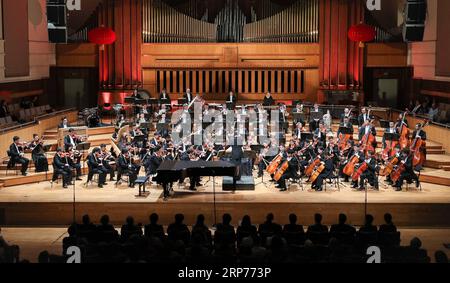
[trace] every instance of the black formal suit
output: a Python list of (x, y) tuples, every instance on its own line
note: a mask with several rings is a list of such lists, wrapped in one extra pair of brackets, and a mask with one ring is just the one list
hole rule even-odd
[[(366, 133), (366, 127), (362, 127), (359, 129), (359, 133), (358, 136), (359, 140), (363, 140), (362, 139)], [(376, 135), (376, 131), (375, 127), (369, 126), (367, 127), (370, 127), (370, 130), (369, 130), (371, 134), (375, 137)]]
[(162, 92), (159, 96), (160, 101), (169, 101), (171, 100), (169, 94), (167, 93), (165, 93), (165, 97), (163, 93)]
[(0, 118), (4, 118), (8, 116), (9, 116), (9, 112), (6, 105), (4, 105), (0, 107)]
[(105, 183), (106, 181), (106, 177), (108, 173), (108, 169), (103, 165), (103, 161), (98, 159), (93, 153), (88, 156), (88, 165), (89, 169), (88, 178), (88, 182), (91, 181), (94, 174), (99, 174), (99, 183), (97, 184), (101, 185)]
[(7, 165), (11, 165), (9, 166), (14, 167), (17, 163), (21, 164), (21, 170), (22, 174), (25, 174), (28, 168), (29, 163), (29, 159), (26, 158), (20, 155), (23, 153), (15, 143), (12, 143), (10, 146), (9, 150), (10, 160), (10, 164)]
[(53, 160), (53, 167), (54, 171), (52, 179), (53, 182), (57, 180), (59, 174), (63, 176), (63, 186), (66, 186), (70, 184), (72, 180), (72, 171), (68, 161), (69, 157), (61, 157), (57, 154), (56, 154)]
[(326, 131), (325, 133), (321, 132), (319, 128), (316, 128), (314, 132), (314, 136), (316, 136), (319, 140), (320, 145), (325, 146), (326, 144)]
[[(350, 133), (352, 136), (354, 132), (354, 131), (352, 123), (348, 122), (349, 123), (345, 123), (341, 122), (339, 126), (341, 129), (341, 127), (348, 128), (349, 128), (351, 132)], [(341, 134), (340, 130), (340, 128), (337, 133), (338, 138), (339, 136), (340, 132)]]
[[(284, 173), (278, 182), (279, 185), (281, 189), (286, 189), (286, 180), (291, 178), (296, 179), (299, 177), (297, 171), (298, 173), (299, 168), (299, 164), (297, 159), (293, 157), (288, 161), (288, 168)], [(288, 160), (283, 160), (285, 161), (281, 163), (283, 164), (283, 163)]]
[(266, 96), (265, 96), (263, 100), (263, 106), (273, 106), (275, 103), (275, 101), (271, 95), (268, 99)]
[(117, 161), (118, 177), (117, 177), (119, 182), (120, 181), (123, 174), (128, 174), (129, 178), (129, 186), (134, 186), (140, 167), (140, 166), (133, 165), (129, 159), (125, 158), (125, 156), (121, 154), (118, 158)]
[(321, 189), (323, 184), (323, 182), (326, 178), (330, 178), (332, 176), (334, 168), (334, 164), (333, 159), (330, 158), (325, 161), (325, 167), (323, 171), (321, 172), (317, 178), (315, 183), (313, 184), (316, 189)]
[(413, 164), (413, 158), (412, 156), (408, 156), (404, 161), (405, 170), (400, 176), (400, 177), (397, 182), (394, 186), (395, 187), (400, 188), (403, 183), (404, 180), (406, 180), (410, 182), (414, 181), (418, 183), (419, 181), (418, 176), (415, 174)]
[(70, 125), (68, 124), (64, 125), (63, 123), (60, 123), (58, 126), (59, 129), (64, 128), (70, 128)]
[[(426, 141), (427, 137), (426, 132), (424, 130), (420, 130), (418, 135), (419, 135), (422, 140), (425, 141)], [(415, 139), (417, 135), (417, 132), (419, 131), (415, 130), (412, 135), (412, 139)]]
[(237, 101), (237, 97), (233, 94), (230, 98), (230, 95), (227, 95), (226, 102), (227, 103), (233, 103), (231, 104), (236, 105)]
[(189, 104), (191, 103), (194, 98), (194, 95), (191, 93), (190, 92), (188, 96), (188, 93), (186, 93), (183, 95), (183, 99), (185, 99), (185, 101)]
[(358, 117), (358, 123), (360, 127), (364, 124), (365, 121), (369, 120), (369, 117), (368, 113), (364, 113), (366, 114), (360, 114)]
[(156, 174), (158, 169), (162, 162), (162, 158), (155, 156), (157, 155), (153, 155), (146, 161), (145, 166), (145, 167), (147, 174), (152, 175)]
[(365, 161), (367, 164), (367, 170), (360, 175), (360, 189), (364, 188), (364, 181), (367, 179), (370, 185), (374, 186), (377, 190), (378, 188), (377, 168), (377, 164), (375, 158), (370, 158), (369, 162)]
[(81, 140), (74, 138), (72, 138), (74, 144), (72, 144), (71, 137), (70, 135), (66, 135), (64, 138), (64, 142), (65, 150), (67, 151), (69, 147), (73, 146), (73, 149), (76, 149), (76, 147), (81, 141)]

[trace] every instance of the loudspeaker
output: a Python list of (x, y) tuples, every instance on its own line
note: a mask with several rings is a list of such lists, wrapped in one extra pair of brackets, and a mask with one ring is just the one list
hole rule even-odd
[(403, 38), (405, 42), (423, 41), (425, 26), (424, 24), (404, 24), (403, 29)]
[(423, 1), (416, 0), (418, 1), (409, 1), (406, 3), (405, 12), (405, 22), (408, 23), (416, 23), (420, 24), (425, 22), (427, 10), (427, 5), (426, 1), (422, 0)]

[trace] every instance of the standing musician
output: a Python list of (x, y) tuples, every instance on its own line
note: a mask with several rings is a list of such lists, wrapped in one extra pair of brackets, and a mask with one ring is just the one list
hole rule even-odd
[(295, 151), (290, 149), (287, 153), (287, 158), (282, 161), (281, 164), (285, 163), (283, 162), (288, 162), (288, 167), (280, 178), (276, 187), (280, 189), (280, 191), (286, 191), (287, 189), (286, 184), (286, 180), (291, 179), (297, 179), (299, 178), (298, 171), (299, 166), (298, 161), (294, 156)]
[(227, 97), (226, 102), (227, 104), (231, 105), (231, 109), (234, 109), (237, 103), (237, 99), (235, 95), (234, 95), (232, 91), (230, 91)]
[[(359, 184), (359, 190), (364, 190), (364, 181), (367, 179), (370, 185), (374, 187), (377, 190), (379, 190), (377, 172), (377, 164), (372, 151), (368, 151), (366, 157), (364, 161), (367, 165), (367, 169), (360, 175)], [(353, 188), (357, 188), (357, 184), (354, 184)], [(359, 165), (361, 166), (364, 164), (362, 163)]]
[(92, 152), (88, 157), (88, 162), (89, 170), (87, 182), (91, 181), (94, 174), (99, 174), (99, 178), (98, 185), (99, 188), (103, 188), (104, 185), (107, 185), (106, 181), (106, 177), (108, 172), (108, 170), (104, 165), (104, 161), (102, 158), (102, 153), (101, 149), (97, 147)]
[(131, 154), (128, 149), (124, 148), (123, 148), (117, 160), (117, 169), (118, 171), (117, 182), (120, 182), (122, 175), (127, 174), (129, 177), (129, 186), (130, 188), (134, 188), (137, 177), (140, 170), (140, 166), (133, 164), (133, 162)]
[(412, 161), (413, 159), (408, 149), (402, 151), (400, 164), (403, 164), (404, 168), (404, 170), (397, 181), (393, 186), (394, 187), (396, 191), (401, 191), (401, 187), (403, 183), (404, 180), (407, 180), (409, 182), (415, 181), (416, 185), (416, 187), (420, 187), (420, 182), (418, 177), (416, 173), (414, 172), (413, 165)]
[(167, 93), (165, 88), (163, 88), (161, 94), (160, 92), (159, 99), (163, 102), (162, 106), (163, 105), (167, 104), (165, 102), (170, 102), (171, 99), (170, 98), (169, 94)]
[(83, 142), (83, 138), (77, 135), (76, 134), (74, 129), (72, 128), (69, 129), (69, 134), (65, 136), (64, 141), (65, 150), (67, 151), (69, 147), (72, 147), (74, 149), (76, 148), (78, 144)]
[(115, 171), (112, 165), (110, 164), (115, 162), (115, 158), (112, 154), (112, 153), (107, 151), (107, 148), (105, 144), (101, 144), (100, 147), (101, 152), (100, 157), (101, 161), (102, 159), (103, 166), (107, 171), (110, 175), (110, 181), (115, 181)]
[(305, 131), (304, 126), (303, 128), (303, 123), (301, 122), (297, 122), (296, 127), (294, 131), (293, 136), (294, 139), (301, 140), (301, 136)]
[(318, 138), (319, 142), (319, 146), (320, 145), (324, 147), (325, 147), (326, 144), (327, 132), (326, 128), (323, 122), (321, 122), (320, 121), (319, 126), (314, 132), (314, 136)]
[(341, 118), (340, 119), (341, 123), (344, 122), (344, 119), (347, 118), (349, 122), (351, 118), (351, 110), (350, 112), (349, 108), (345, 108), (344, 111), (345, 112), (341, 114)]
[(311, 132), (314, 132), (319, 126), (320, 118), (323, 117), (323, 113), (322, 110), (319, 109), (319, 106), (316, 102), (310, 112), (310, 120), (309, 127)]
[(53, 163), (53, 167), (54, 171), (52, 179), (52, 183), (56, 181), (58, 177), (58, 175), (62, 175), (63, 181), (63, 188), (67, 188), (72, 182), (72, 169), (69, 163), (69, 158), (67, 154), (61, 149), (63, 148), (57, 148), (57, 151), (55, 157), (54, 155)]
[(183, 95), (183, 99), (187, 102), (185, 103), (190, 104), (194, 98), (194, 96), (192, 94), (190, 89), (189, 88), (185, 91), (187, 92)]
[[(417, 123), (413, 132), (412, 137), (413, 140), (417, 138), (419, 138), (423, 141), (426, 141), (427, 139), (427, 135), (425, 131), (423, 130), (423, 126), (421, 123)], [(426, 159), (426, 148), (427, 147), (423, 146), (419, 149), (424, 153), (425, 157), (425, 161)]]
[(312, 189), (314, 189), (317, 191), (322, 191), (323, 181), (331, 176), (334, 170), (334, 165), (333, 158), (334, 160), (334, 155), (332, 152), (330, 155), (328, 151), (324, 151), (325, 155), (325, 159), (324, 168), (322, 172), (319, 175), (316, 180), (312, 185)]
[(24, 142), (23, 144), (18, 136), (14, 136), (13, 138), (13, 142), (10, 146), (9, 151), (10, 161), (8, 164), (12, 169), (17, 163), (21, 164), (21, 172), (23, 176), (27, 176), (27, 172), (29, 163), (29, 159), (25, 158), (24, 155), (24, 150), (26, 147)]
[(364, 125), (365, 122), (370, 120), (369, 113), (367, 113), (367, 110), (364, 106), (362, 109), (361, 107), (361, 113), (358, 117), (358, 123), (360, 127)]
[(48, 171), (48, 162), (45, 153), (43, 145), (43, 139), (38, 136), (37, 134), (33, 134), (33, 140), (30, 144), (29, 147), (32, 151), (32, 158), (34, 165), (35, 163), (36, 172), (43, 172)]
[(267, 92), (263, 100), (262, 106), (273, 106), (275, 103), (275, 101), (271, 95), (271, 93), (269, 92)]

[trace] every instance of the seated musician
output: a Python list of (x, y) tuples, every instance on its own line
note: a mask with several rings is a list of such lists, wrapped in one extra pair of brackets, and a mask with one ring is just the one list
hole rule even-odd
[(233, 92), (231, 91), (230, 91), (227, 97), (226, 102), (227, 104), (231, 104), (233, 107), (233, 108), (235, 107), (237, 103), (237, 99)]
[(100, 157), (103, 163), (103, 166), (107, 171), (110, 175), (110, 181), (115, 181), (115, 172), (114, 167), (110, 164), (115, 162), (115, 158), (112, 153), (113, 152), (108, 152), (107, 148), (105, 144), (101, 144), (100, 147), (101, 153)]
[(64, 128), (69, 128), (70, 126), (68, 122), (68, 121), (67, 117), (63, 117), (61, 120), (61, 122), (58, 126), (59, 129), (63, 128), (66, 129)]
[[(353, 126), (348, 117), (344, 117), (342, 121), (339, 126), (339, 127), (348, 128), (350, 131), (351, 138), (353, 138), (353, 135), (354, 131)], [(341, 132), (338, 130), (337, 136), (339, 137), (339, 136)]]
[(169, 94), (167, 93), (165, 88), (163, 88), (162, 91), (159, 96), (159, 99), (163, 101), (164, 104), (163, 105), (167, 103), (165, 102), (169, 102), (166, 104), (169, 104), (171, 99), (170, 98)]
[(129, 186), (130, 188), (134, 188), (137, 177), (140, 170), (140, 166), (133, 164), (132, 158), (129, 151), (130, 150), (123, 148), (117, 160), (117, 169), (118, 171), (117, 182), (120, 182), (122, 175), (127, 174), (129, 177)]
[(319, 106), (316, 102), (310, 112), (310, 119), (309, 128), (311, 132), (313, 132), (317, 129), (319, 128), (320, 120), (323, 116), (323, 111), (319, 109)]
[(72, 182), (72, 169), (70, 165), (68, 160), (69, 158), (67, 154), (61, 149), (63, 148), (57, 148), (57, 151), (55, 157), (54, 155), (53, 164), (52, 163), (54, 172), (53, 173), (52, 182), (53, 182), (57, 181), (58, 175), (62, 175), (63, 181), (63, 188), (67, 188)]
[(185, 103), (190, 104), (194, 98), (193, 94), (192, 94), (190, 89), (189, 88), (185, 91), (187, 92), (183, 95), (183, 99), (187, 102)]
[(70, 166), (70, 167), (76, 170), (76, 180), (79, 181), (83, 179), (79, 178), (82, 176), (81, 165), (81, 161), (82, 155), (78, 151), (74, 151), (72, 147), (70, 145), (65, 152), (66, 153), (68, 157), (69, 155), (68, 162)]
[(29, 146), (29, 147), (32, 151), (32, 158), (34, 165), (35, 163), (36, 172), (43, 172), (48, 171), (48, 162), (45, 153), (43, 145), (43, 140), (39, 138), (38, 134), (33, 134), (33, 140)]
[[(348, 141), (347, 139), (347, 144), (346, 149), (341, 152), (340, 159), (339, 172), (340, 176), (344, 178), (344, 182), (349, 182), (349, 177), (352, 177), (343, 173), (343, 170), (352, 157), (358, 152), (358, 146), (355, 145), (354, 140), (350, 139)], [(363, 154), (362, 152), (361, 155)]]
[[(299, 103), (297, 104), (296, 105), (296, 109), (295, 107), (292, 111), (293, 114), (302, 114), (303, 112), (303, 105)], [(298, 124), (296, 123), (300, 122), (304, 125), (305, 125), (305, 121), (303, 119), (300, 115), (293, 115), (294, 119), (294, 124)]]
[(106, 177), (108, 172), (108, 170), (104, 165), (104, 160), (100, 157), (102, 157), (102, 153), (101, 149), (97, 147), (92, 152), (88, 157), (88, 161), (89, 170), (87, 182), (91, 181), (94, 174), (98, 174), (99, 176), (98, 187), (102, 189), (104, 185), (107, 185), (106, 181)]
[[(414, 139), (419, 138), (423, 141), (425, 141), (427, 140), (427, 136), (425, 131), (423, 130), (423, 126), (421, 123), (417, 123), (413, 132), (412, 137), (411, 137), (414, 142)], [(423, 151), (424, 155), (426, 160), (426, 148), (425, 146), (421, 146), (423, 147), (419, 150)]]
[(367, 109), (364, 107), (361, 108), (361, 113), (358, 117), (358, 123), (361, 128), (366, 122), (370, 120), (369, 113), (367, 113)]
[(141, 113), (137, 115), (136, 121), (136, 125), (139, 127), (142, 125), (140, 124), (147, 123), (147, 121), (145, 117), (145, 114), (143, 113)]
[(286, 180), (291, 179), (297, 179), (299, 178), (298, 171), (299, 166), (298, 161), (295, 157), (294, 159), (294, 153), (296, 153), (292, 150), (288, 150), (290, 151), (287, 151), (287, 158), (280, 163), (283, 164), (286, 160), (288, 163), (288, 168), (283, 174), (281, 178), (279, 179), (278, 183), (279, 184), (275, 187), (280, 189), (280, 191), (286, 191), (287, 189), (286, 184)]
[[(392, 156), (389, 156), (387, 160), (385, 160), (385, 164), (389, 164), (394, 158), (397, 158), (399, 162), (401, 160), (402, 154), (399, 143), (393, 149), (392, 148), (393, 152)], [(393, 185), (392, 178), (391, 179), (391, 174), (388, 174), (386, 177), (385, 182), (390, 185)]]
[(124, 115), (120, 115), (120, 117), (116, 124), (116, 125), (119, 129), (123, 127), (126, 123), (126, 120)]
[[(395, 127), (395, 123), (392, 121), (389, 122), (389, 127), (385, 129), (385, 134), (397, 134), (399, 133), (397, 128)], [(383, 133), (382, 142), (383, 150), (387, 145), (385, 138), (385, 135)]]
[(322, 121), (321, 123), (320, 121), (319, 126), (314, 132), (314, 136), (317, 137), (318, 141), (319, 141), (319, 145), (325, 147), (326, 144), (327, 132), (325, 125)]
[(345, 108), (344, 111), (345, 112), (341, 114), (340, 122), (342, 122), (340, 123), (344, 122), (344, 120), (346, 117), (349, 121), (351, 118), (351, 113), (349, 109), (350, 108)]
[(294, 139), (298, 139), (301, 140), (301, 136), (305, 131), (304, 126), (303, 128), (303, 123), (301, 122), (297, 122), (296, 127), (295, 131), (294, 129), (293, 137)]
[(413, 158), (410, 154), (410, 151), (407, 149), (401, 152), (401, 159), (400, 163), (404, 165), (405, 169), (401, 174), (399, 178), (395, 184), (392, 186), (394, 187), (396, 191), (402, 191), (401, 187), (403, 183), (404, 179), (405, 180), (410, 183), (414, 181), (415, 181), (416, 185), (416, 187), (420, 187), (420, 182), (418, 177), (416, 173), (414, 172), (413, 163)]
[(335, 168), (334, 165), (333, 158), (334, 160), (334, 154), (329, 154), (329, 152), (325, 151), (324, 152), (325, 157), (324, 168), (322, 172), (321, 172), (315, 181), (312, 185), (312, 189), (316, 190), (317, 191), (322, 191), (322, 188), (324, 180), (331, 177)]
[[(367, 165), (367, 169), (360, 175), (359, 182), (359, 190), (364, 190), (364, 183), (366, 179), (368, 180), (369, 184), (375, 188), (377, 190), (379, 190), (377, 172), (377, 163), (372, 151), (367, 151), (366, 157), (364, 161)], [(357, 184), (353, 184), (353, 188), (357, 188)], [(361, 165), (363, 164), (362, 162)]]
[(275, 105), (275, 101), (271, 95), (271, 93), (269, 92), (267, 92), (263, 100), (262, 106), (268, 107), (266, 106), (271, 106)]
[(64, 141), (65, 150), (67, 151), (69, 147), (73, 147), (71, 148), (76, 149), (77, 145), (83, 141), (81, 137), (77, 135), (76, 134), (74, 129), (72, 128), (69, 129), (69, 134), (65, 136)]
[(9, 150), (10, 162), (7, 164), (13, 168), (17, 163), (21, 164), (21, 172), (23, 176), (27, 176), (27, 172), (29, 163), (29, 159), (25, 158), (24, 155), (24, 151), (25, 147), (24, 142), (23, 144), (18, 136), (14, 136), (13, 139), (13, 143), (10, 145)]

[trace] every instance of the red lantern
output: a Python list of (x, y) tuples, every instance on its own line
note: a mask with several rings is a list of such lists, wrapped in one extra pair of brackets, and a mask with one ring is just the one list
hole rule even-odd
[(351, 41), (358, 42), (360, 43), (360, 47), (363, 47), (365, 42), (369, 42), (374, 40), (376, 36), (376, 31), (374, 27), (362, 23), (359, 24), (351, 26), (348, 32), (348, 36)]
[(115, 42), (116, 40), (116, 35), (114, 31), (110, 28), (106, 27), (99, 27), (89, 31), (88, 36), (88, 40), (92, 43), (94, 43), (100, 45), (109, 45)]

